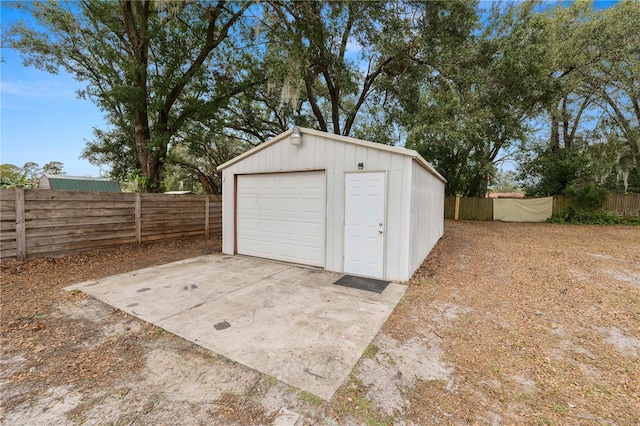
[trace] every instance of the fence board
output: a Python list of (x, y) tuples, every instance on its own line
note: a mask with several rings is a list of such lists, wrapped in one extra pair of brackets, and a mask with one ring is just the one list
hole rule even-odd
[(106, 202), (119, 201), (128, 201), (132, 202), (135, 198), (135, 193), (118, 193), (96, 192), (70, 191), (42, 190), (28, 190), (25, 195), (26, 201), (54, 200), (79, 201), (87, 202), (88, 201), (102, 201)]
[(452, 219), (454, 218), (455, 208), (455, 201), (456, 197), (454, 196), (447, 196), (446, 198), (445, 196), (444, 207), (444, 217), (447, 219)]
[[(24, 218), (26, 242), (25, 246), (28, 257), (58, 255), (123, 244), (200, 236), (221, 235), (222, 199), (218, 196), (209, 196), (208, 217), (208, 229), (206, 218), (207, 208), (204, 196), (190, 195), (142, 194), (124, 193), (101, 193), (47, 190), (24, 190)], [(16, 257), (16, 227), (15, 190), (3, 190), (0, 194), (0, 231), (0, 256), (3, 260)], [(136, 198), (140, 201), (136, 212)], [(141, 234), (136, 240), (136, 230)]]
[(143, 242), (148, 242), (164, 240), (169, 239), (177, 239), (191, 237), (201, 236), (203, 231), (199, 229), (198, 231), (194, 231), (182, 233), (163, 234), (155, 235), (147, 235), (143, 236)]
[(62, 245), (58, 244), (42, 245), (34, 246), (30, 248), (29, 257), (53, 256), (57, 256), (73, 252), (78, 252), (102, 248), (106, 248), (126, 244), (136, 243), (134, 238), (126, 237), (128, 238), (118, 238), (106, 239), (95, 241), (88, 241), (88, 240), (69, 243)]
[(4, 188), (0, 189), (0, 201), (11, 201), (15, 200), (15, 193), (13, 189), (7, 189)]
[(0, 250), (0, 259), (2, 260), (15, 259), (17, 256), (17, 250), (14, 248), (6, 248), (5, 250), (4, 244)]
[(36, 238), (61, 235), (83, 235), (90, 239), (92, 234), (98, 235), (103, 234), (111, 234), (118, 231), (127, 231), (133, 233), (133, 222), (128, 223), (108, 224), (103, 224), (86, 226), (69, 226), (49, 228), (32, 228), (27, 230), (27, 238)]
[(26, 212), (26, 219), (38, 219), (47, 220), (51, 218), (67, 218), (72, 219), (85, 217), (89, 216), (93, 217), (118, 216), (133, 216), (133, 209), (107, 209), (103, 208), (99, 209), (64, 209), (46, 209), (39, 210), (31, 209)]
[(561, 196), (554, 196), (553, 201), (553, 214), (557, 214), (561, 212), (565, 209), (569, 207), (573, 207), (574, 208), (578, 207), (577, 203), (569, 196), (559, 195)]
[(30, 210), (45, 210), (68, 209), (131, 209), (132, 205), (131, 201), (103, 201), (89, 200), (85, 201), (55, 200), (37, 200), (37, 203), (31, 204), (26, 207)]
[(6, 221), (2, 220), (4, 221), (0, 221), (0, 232), (4, 233), (9, 232), (15, 232), (15, 220), (10, 221)]
[(459, 217), (460, 220), (477, 220), (490, 221), (493, 217), (493, 199), (489, 198), (460, 198)]
[(3, 232), (0, 236), (0, 241), (2, 241), (2, 247), (13, 244), (14, 248), (17, 244), (16, 243), (16, 233), (17, 232), (14, 231), (10, 232)]
[(76, 217), (71, 221), (67, 218), (54, 218), (46, 220), (34, 219), (26, 221), (28, 229), (47, 228), (53, 228), (83, 226), (110, 224), (129, 224), (132, 228), (134, 225), (134, 219), (133, 215), (122, 215), (124, 216), (94, 217), (90, 216), (86, 217)]
[(602, 210), (611, 212), (621, 216), (640, 216), (640, 194), (608, 194), (607, 199), (604, 204)]
[(204, 214), (204, 205), (191, 206), (187, 205), (179, 206), (172, 206), (168, 205), (151, 207), (143, 203), (141, 207), (145, 212), (146, 215), (156, 215), (177, 214), (181, 214), (191, 212), (196, 212)]
[(177, 232), (181, 230), (181, 228), (188, 227), (196, 227), (202, 231), (204, 231), (204, 221), (202, 217), (197, 222), (193, 220), (175, 220), (167, 221), (163, 220), (153, 221), (142, 221), (141, 228), (143, 231), (171, 233), (172, 232)]
[(13, 208), (12, 211), (4, 211), (4, 210), (0, 212), (0, 220), (4, 222), (5, 221), (9, 222), (10, 221), (14, 222), (15, 224), (15, 208)]
[(36, 247), (46, 245), (71, 245), (78, 242), (90, 242), (95, 243), (104, 240), (108, 240), (116, 238), (127, 238), (133, 240), (134, 238), (134, 233), (129, 230), (125, 231), (113, 232), (108, 233), (96, 234), (91, 235), (89, 240), (85, 235), (68, 234), (64, 235), (42, 236), (36, 239), (31, 239), (27, 244), (27, 248)]
[(25, 206), (25, 189), (21, 186), (15, 187), (15, 215), (16, 237), (16, 242), (17, 246), (16, 251), (17, 260), (25, 260), (27, 255), (26, 252), (26, 229)]

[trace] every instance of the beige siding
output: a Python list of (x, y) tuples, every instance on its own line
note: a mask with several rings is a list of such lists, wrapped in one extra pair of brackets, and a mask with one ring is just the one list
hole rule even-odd
[(343, 271), (344, 185), (344, 173), (357, 171), (358, 163), (363, 162), (365, 171), (386, 171), (388, 189), (386, 241), (385, 252), (395, 254), (385, 259), (385, 277), (389, 279), (406, 279), (402, 273), (402, 264), (407, 261), (408, 245), (402, 243), (408, 241), (408, 225), (405, 230), (402, 225), (408, 221), (408, 215), (404, 221), (402, 216), (408, 211), (409, 195), (406, 189), (410, 179), (405, 165), (412, 160), (404, 155), (353, 144), (316, 135), (304, 134), (300, 146), (291, 145), (288, 137), (261, 150), (223, 169), (223, 253), (234, 254), (234, 175), (239, 174), (313, 170), (325, 170), (327, 179), (327, 213), (326, 270)]
[(444, 185), (431, 174), (418, 164), (413, 161), (411, 189), (411, 226), (410, 243), (411, 251), (408, 274), (409, 277), (418, 269), (431, 250), (443, 234), (444, 198)]
[(50, 184), (49, 180), (46, 176), (42, 176), (39, 180), (38, 187), (38, 189), (50, 189)]

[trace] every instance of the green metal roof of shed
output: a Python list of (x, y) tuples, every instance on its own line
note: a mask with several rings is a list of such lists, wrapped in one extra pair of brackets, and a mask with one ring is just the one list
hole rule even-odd
[(45, 175), (48, 180), (50, 185), (50, 189), (55, 190), (81, 191), (96, 192), (122, 192), (119, 183), (106, 178), (100, 178), (80, 177), (57, 175)]

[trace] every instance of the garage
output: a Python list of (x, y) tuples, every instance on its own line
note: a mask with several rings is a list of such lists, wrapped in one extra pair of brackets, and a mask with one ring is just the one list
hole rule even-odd
[(295, 127), (221, 165), (223, 200), (222, 212), (223, 230), (222, 252), (231, 255), (243, 255), (307, 265), (355, 276), (407, 282), (443, 234), (445, 179), (423, 158), (415, 151), (304, 128)]
[(247, 255), (315, 266), (324, 267), (325, 251), (326, 183), (323, 171), (238, 175), (237, 180), (237, 253)]

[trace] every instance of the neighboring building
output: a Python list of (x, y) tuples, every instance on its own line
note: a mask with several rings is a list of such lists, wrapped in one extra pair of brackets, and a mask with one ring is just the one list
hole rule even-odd
[(488, 193), (487, 196), (489, 198), (524, 198), (526, 194), (518, 192), (500, 193), (494, 192), (492, 193)]
[(445, 179), (415, 151), (302, 128), (294, 128), (218, 167), (222, 171), (223, 199), (223, 252), (227, 254), (242, 254), (321, 267), (327, 270), (356, 275), (402, 281), (408, 280), (443, 234), (444, 193)]
[(108, 178), (79, 177), (75, 176), (43, 174), (39, 181), (38, 189), (62, 190), (69, 191), (103, 192), (122, 192), (119, 183)]

